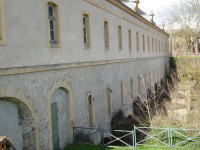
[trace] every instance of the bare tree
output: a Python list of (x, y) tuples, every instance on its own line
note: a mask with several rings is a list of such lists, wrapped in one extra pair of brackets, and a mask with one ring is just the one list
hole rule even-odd
[(200, 13), (199, 15), (200, 7), (200, 1), (198, 0), (179, 0), (177, 1), (176, 1), (172, 4), (170, 6), (164, 7), (160, 13), (162, 16), (165, 22), (172, 31), (170, 34), (171, 34), (173, 38), (180, 37), (184, 39), (186, 46), (186, 48), (187, 52), (191, 52), (192, 49), (194, 44), (196, 43), (196, 40), (199, 35), (200, 25)]

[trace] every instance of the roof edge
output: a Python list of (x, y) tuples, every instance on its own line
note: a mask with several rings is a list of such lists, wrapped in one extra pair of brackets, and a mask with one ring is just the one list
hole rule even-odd
[(165, 35), (169, 37), (170, 35), (158, 27), (153, 24), (149, 21), (144, 18), (134, 11), (118, 0), (105, 0), (108, 2), (114, 5), (127, 13), (132, 16), (146, 24), (157, 30)]

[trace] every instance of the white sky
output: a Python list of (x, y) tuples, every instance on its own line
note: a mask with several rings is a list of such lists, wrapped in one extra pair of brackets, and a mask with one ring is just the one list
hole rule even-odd
[(154, 15), (154, 20), (158, 26), (161, 26), (163, 22), (162, 18), (159, 18), (158, 16), (159, 10), (161, 10), (164, 5), (165, 7), (169, 5), (175, 1), (177, 0), (140, 0), (139, 8), (143, 10), (145, 13), (150, 14), (151, 12), (152, 11), (153, 11), (155, 16)]

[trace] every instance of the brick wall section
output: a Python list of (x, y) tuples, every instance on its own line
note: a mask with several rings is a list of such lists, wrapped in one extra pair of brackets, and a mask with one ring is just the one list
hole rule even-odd
[[(73, 68), (54, 71), (39, 72), (33, 73), (22, 74), (5, 76), (0, 76), (0, 84), (2, 89), (6, 89), (11, 85), (16, 91), (20, 88), (23, 90), (26, 97), (30, 97), (34, 101), (33, 106), (34, 110), (38, 113), (39, 119), (37, 123), (40, 130), (40, 137), (39, 141), (42, 149), (46, 150), (48, 149), (49, 133), (47, 129), (48, 119), (46, 111), (46, 100), (45, 95), (48, 89), (52, 87), (52, 83), (60, 79), (65, 80), (72, 85), (73, 94), (74, 100), (74, 126), (81, 126), (85, 127), (89, 126), (88, 117), (88, 109), (86, 95), (90, 91), (94, 99), (94, 105), (95, 127), (102, 127), (109, 128), (109, 120), (107, 117), (107, 107), (106, 88), (108, 84), (111, 86), (112, 107), (113, 113), (122, 108), (121, 103), (120, 81), (123, 81), (125, 87), (130, 89), (130, 78), (133, 77), (133, 85), (135, 89), (137, 86), (137, 80), (139, 75), (144, 75), (145, 72), (148, 76), (149, 70), (153, 77), (153, 68), (156, 73), (156, 69), (164, 67), (169, 68), (168, 58), (160, 58), (158, 59), (152, 59), (140, 61), (127, 62), (110, 64), (77, 68)], [(132, 102), (125, 95), (124, 100), (125, 104), (131, 104)], [(144, 88), (142, 88), (140, 93), (144, 93)], [(130, 98), (130, 91), (126, 93)]]

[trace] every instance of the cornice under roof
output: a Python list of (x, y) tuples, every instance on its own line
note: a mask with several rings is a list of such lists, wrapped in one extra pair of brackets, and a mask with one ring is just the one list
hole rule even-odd
[(119, 8), (126, 12), (132, 16), (136, 18), (146, 24), (157, 30), (165, 35), (169, 37), (170, 35), (158, 27), (156, 26), (146, 19), (130, 8), (124, 4), (119, 0), (105, 0), (107, 1)]

